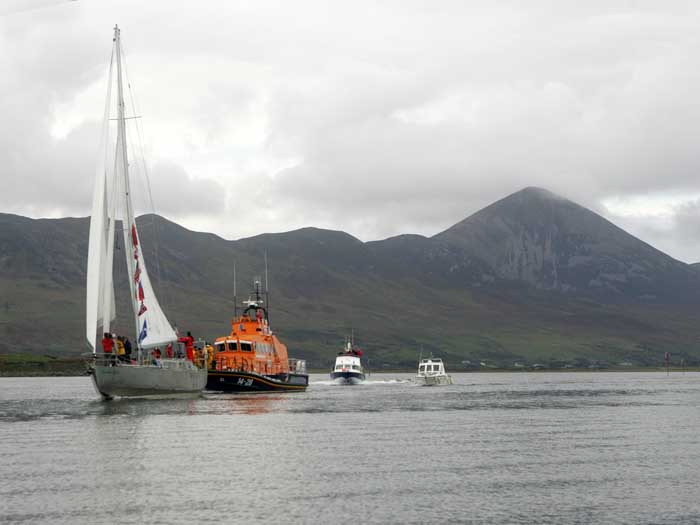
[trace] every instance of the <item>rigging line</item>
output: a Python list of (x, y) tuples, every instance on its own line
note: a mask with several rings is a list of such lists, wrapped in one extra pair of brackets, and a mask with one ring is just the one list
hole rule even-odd
[[(170, 295), (168, 286), (163, 286), (161, 278), (160, 260), (158, 247), (159, 243), (158, 228), (155, 216), (155, 208), (148, 169), (145, 160), (145, 155), (141, 130), (139, 124), (141, 118), (135, 118), (134, 121), (141, 162), (146, 185), (148, 198), (152, 213), (151, 220), (154, 242), (153, 240), (156, 275), (159, 291), (163, 300), (163, 308), (173, 314), (169, 307), (170, 303)], [(138, 106), (135, 94), (131, 87), (131, 81), (129, 76), (127, 63), (123, 44), (122, 47), (122, 58), (129, 96), (133, 114), (137, 115), (136, 107)], [(177, 321), (175, 318), (175, 324), (177, 327)]]

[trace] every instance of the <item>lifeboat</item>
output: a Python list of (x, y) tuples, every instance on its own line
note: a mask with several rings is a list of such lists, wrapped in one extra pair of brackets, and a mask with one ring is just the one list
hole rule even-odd
[(333, 370), (331, 370), (330, 377), (333, 382), (337, 384), (347, 384), (349, 385), (362, 383), (365, 379), (365, 371), (361, 363), (362, 351), (354, 346), (351, 340), (347, 340), (344, 351), (339, 352), (336, 358)]
[(308, 385), (308, 377), (305, 360), (289, 359), (286, 347), (271, 330), (268, 320), (268, 312), (260, 295), (260, 281), (255, 281), (254, 297), (242, 303), (246, 306), (241, 316), (235, 316), (231, 321), (231, 330), (230, 334), (217, 338), (214, 343), (208, 369), (207, 390), (223, 392), (304, 391)]

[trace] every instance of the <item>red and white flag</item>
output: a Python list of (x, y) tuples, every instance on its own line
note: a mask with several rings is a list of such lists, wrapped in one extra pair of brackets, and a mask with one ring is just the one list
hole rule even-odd
[(134, 247), (138, 246), (138, 239), (136, 229), (134, 224), (131, 229), (132, 241)]

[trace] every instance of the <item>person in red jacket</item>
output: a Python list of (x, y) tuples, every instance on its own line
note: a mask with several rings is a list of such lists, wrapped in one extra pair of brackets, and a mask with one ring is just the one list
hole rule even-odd
[(187, 331), (187, 336), (178, 338), (179, 342), (185, 343), (186, 349), (187, 359), (194, 362), (194, 339), (191, 332)]
[(102, 339), (101, 343), (102, 343), (103, 352), (107, 354), (111, 354), (113, 352), (114, 346), (114, 341), (110, 333), (105, 332)]
[(102, 339), (101, 343), (102, 343), (103, 352), (106, 358), (111, 360), (113, 366), (116, 359), (113, 353), (115, 345), (115, 342), (112, 336), (112, 334), (105, 332)]

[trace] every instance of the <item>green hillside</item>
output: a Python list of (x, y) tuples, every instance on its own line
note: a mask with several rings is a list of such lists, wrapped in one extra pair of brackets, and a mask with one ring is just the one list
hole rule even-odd
[[(232, 241), (206, 233), (192, 232), (155, 215), (138, 218), (145, 257), (162, 307), (179, 329), (210, 340), (227, 332), (233, 311), (233, 264), (237, 265), (239, 301), (245, 300), (255, 275), (264, 274), (264, 253), (268, 255), (270, 275), (270, 315), (273, 328), (295, 356), (306, 358), (312, 367), (326, 368), (352, 329), (372, 368), (414, 367), (419, 351), (442, 356), (453, 369), (540, 363), (557, 367), (623, 363), (658, 366), (666, 350), (689, 364), (699, 363), (698, 308), (700, 273), (639, 241), (586, 209), (540, 190), (526, 189), (477, 213), (446, 232), (431, 238), (409, 235), (364, 244), (346, 233), (311, 228)], [(84, 320), (88, 219), (34, 220), (0, 213), (0, 354), (29, 354), (39, 356), (75, 356), (86, 351)], [(134, 334), (126, 294), (126, 272), (117, 240), (115, 275), (119, 316), (113, 328), (120, 333)]]

